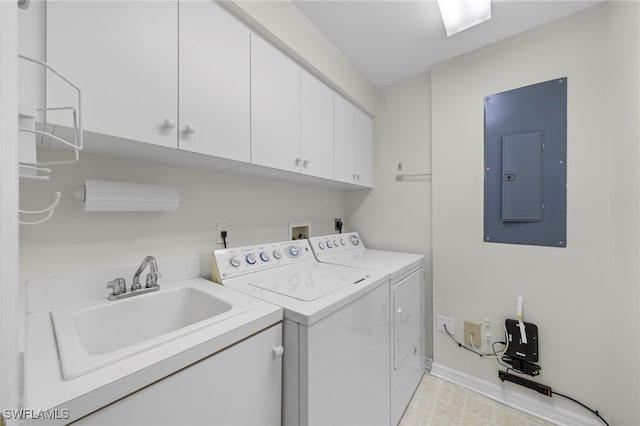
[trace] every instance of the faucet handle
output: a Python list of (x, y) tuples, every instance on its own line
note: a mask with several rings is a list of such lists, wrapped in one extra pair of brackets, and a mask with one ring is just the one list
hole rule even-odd
[(158, 282), (157, 284), (158, 279), (162, 277), (162, 274), (159, 272), (150, 272), (146, 277), (146, 286), (147, 288), (154, 287), (158, 286)]
[(126, 292), (126, 282), (124, 278), (117, 278), (113, 280), (109, 282), (108, 281), (107, 287), (112, 289), (112, 291), (111, 295), (115, 295), (114, 296), (122, 294)]

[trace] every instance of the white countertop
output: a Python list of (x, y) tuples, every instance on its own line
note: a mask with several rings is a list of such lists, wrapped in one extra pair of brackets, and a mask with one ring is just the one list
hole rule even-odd
[[(63, 380), (60, 368), (55, 337), (50, 315), (51, 308), (29, 313), (27, 318), (25, 365), (25, 390), (24, 407), (31, 409), (69, 409), (69, 420), (59, 420), (57, 424), (69, 423), (199, 360), (217, 352), (282, 320), (283, 312), (281, 308), (200, 278), (170, 284), (161, 283), (163, 289), (183, 285), (210, 285), (215, 296), (245, 311), (226, 320), (198, 330), (71, 380)], [(134, 326), (144, 327), (144, 317)]]

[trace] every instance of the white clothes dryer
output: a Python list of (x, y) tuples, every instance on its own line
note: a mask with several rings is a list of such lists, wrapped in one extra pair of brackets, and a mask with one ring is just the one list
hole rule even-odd
[(283, 337), (283, 425), (388, 425), (390, 421), (390, 375), (389, 299), (388, 276), (382, 272), (321, 263), (316, 260), (307, 240), (299, 240), (219, 250), (214, 252), (213, 273), (214, 281), (284, 308)]
[(390, 346), (391, 350), (390, 361), (390, 398), (391, 424), (398, 424), (420, 381), (424, 374), (425, 364), (424, 356), (425, 340), (424, 322), (425, 318), (424, 290), (425, 286), (424, 255), (367, 249), (357, 232), (309, 238), (310, 242), (317, 259), (322, 263), (340, 265), (367, 270), (374, 270), (386, 273), (390, 283)]

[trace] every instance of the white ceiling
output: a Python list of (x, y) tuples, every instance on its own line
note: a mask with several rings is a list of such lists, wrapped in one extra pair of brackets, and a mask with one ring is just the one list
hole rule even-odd
[(382, 1), (310, 0), (297, 0), (295, 4), (350, 60), (367, 78), (375, 87), (383, 87), (430, 69), (434, 64), (487, 45), (543, 24), (577, 12), (599, 3), (603, 0), (582, 1), (578, 0), (553, 1), (549, 0), (492, 0), (492, 20), (447, 38), (436, 0), (409, 1), (401, 0)]

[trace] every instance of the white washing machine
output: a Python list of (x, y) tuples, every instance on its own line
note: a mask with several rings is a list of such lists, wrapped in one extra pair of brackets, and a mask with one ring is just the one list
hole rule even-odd
[(390, 386), (389, 381), (390, 367), (389, 290), (387, 273), (321, 263), (316, 260), (307, 239), (219, 250), (214, 253), (213, 280), (228, 287), (254, 296), (284, 308), (283, 407), (283, 425), (388, 425), (390, 421)]
[(357, 268), (385, 272), (390, 280), (390, 318), (391, 358), (390, 365), (391, 399), (390, 408), (392, 425), (398, 423), (424, 373), (424, 357), (425, 337), (424, 324), (425, 314), (424, 291), (425, 283), (423, 255), (367, 249), (356, 232), (310, 238), (310, 243), (317, 258), (320, 262)]

